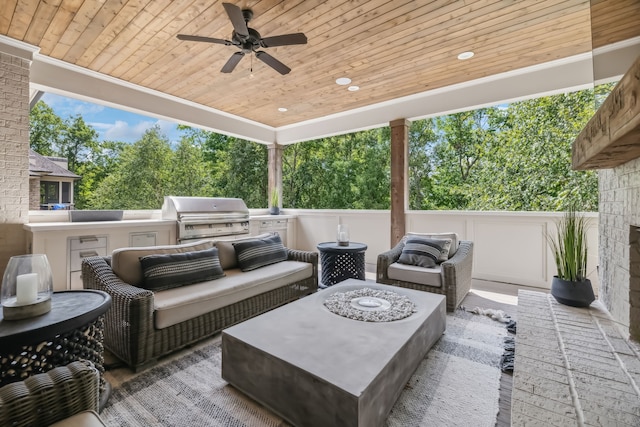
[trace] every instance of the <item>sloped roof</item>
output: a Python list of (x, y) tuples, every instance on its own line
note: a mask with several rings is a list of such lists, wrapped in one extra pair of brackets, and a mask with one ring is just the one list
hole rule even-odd
[(58, 177), (80, 179), (81, 177), (60, 166), (45, 156), (43, 156), (31, 149), (30, 148), (29, 159), (29, 176), (43, 176)]

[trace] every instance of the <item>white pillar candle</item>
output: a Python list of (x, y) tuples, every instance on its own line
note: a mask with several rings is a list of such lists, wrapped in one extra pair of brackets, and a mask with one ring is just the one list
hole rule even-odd
[(38, 283), (38, 273), (27, 273), (29, 274), (18, 275), (16, 283), (16, 303), (21, 305), (26, 304), (32, 304), (37, 301)]
[(347, 241), (347, 233), (343, 231), (342, 230), (339, 234), (339, 241), (343, 242)]

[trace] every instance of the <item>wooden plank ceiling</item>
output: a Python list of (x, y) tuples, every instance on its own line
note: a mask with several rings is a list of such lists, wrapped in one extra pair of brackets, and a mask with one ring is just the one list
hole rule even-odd
[[(589, 0), (477, 0), (457, 1), (445, 0), (419, 1), (397, 0), (226, 0), (244, 8), (252, 8), (254, 16), (249, 25), (265, 37), (302, 31), (308, 38), (308, 45), (273, 47), (264, 50), (291, 68), (292, 72), (284, 77), (254, 57), (245, 56), (231, 75), (219, 71), (237, 47), (178, 40), (175, 35), (182, 33), (230, 40), (233, 28), (221, 2), (211, 0), (2, 0), (0, 9), (0, 34), (40, 47), (41, 54), (271, 126), (278, 127), (565, 57), (591, 51)], [(349, 77), (361, 90), (352, 92), (334, 82), (337, 77)], [(604, 19), (608, 33), (600, 36), (609, 40), (616, 29), (624, 33), (627, 23), (619, 26)], [(476, 53), (472, 59), (460, 62), (456, 55), (468, 49)], [(637, 4), (637, 0), (616, 0), (617, 4)], [(288, 112), (278, 112), (279, 107), (286, 107)]]

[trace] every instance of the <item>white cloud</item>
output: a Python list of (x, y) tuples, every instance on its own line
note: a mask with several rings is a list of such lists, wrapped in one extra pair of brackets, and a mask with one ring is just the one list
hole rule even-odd
[(87, 102), (48, 93), (45, 93), (41, 99), (54, 110), (56, 114), (64, 118), (72, 116), (80, 115), (84, 116), (92, 114), (99, 114), (105, 110), (104, 106)]
[(99, 132), (103, 140), (112, 140), (130, 142), (138, 141), (146, 131), (156, 125), (158, 125), (163, 133), (171, 140), (177, 124), (163, 120), (156, 120), (140, 121), (133, 124), (121, 120), (117, 120), (113, 123), (93, 122), (89, 124)]

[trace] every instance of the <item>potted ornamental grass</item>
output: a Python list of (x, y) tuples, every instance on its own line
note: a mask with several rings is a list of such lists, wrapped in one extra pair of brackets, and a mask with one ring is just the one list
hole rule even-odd
[(277, 187), (273, 187), (271, 191), (270, 200), (270, 214), (273, 215), (279, 215), (280, 208), (279, 207), (279, 192)]
[(553, 236), (547, 236), (550, 248), (553, 254), (557, 269), (557, 275), (552, 279), (551, 293), (558, 302), (567, 305), (577, 307), (588, 307), (595, 299), (591, 281), (586, 277), (587, 271), (587, 257), (588, 253), (587, 242), (587, 235), (588, 219), (571, 207), (556, 224), (557, 233)]

